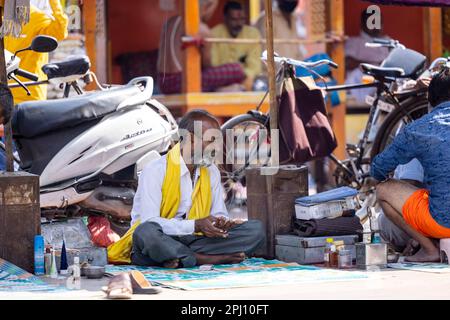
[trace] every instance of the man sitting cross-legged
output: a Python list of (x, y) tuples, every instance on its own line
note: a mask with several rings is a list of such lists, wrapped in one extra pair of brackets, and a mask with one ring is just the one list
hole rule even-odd
[(415, 262), (435, 262), (440, 260), (439, 251), (433, 239), (450, 238), (450, 105), (450, 73), (447, 69), (432, 78), (429, 88), (429, 103), (432, 108), (430, 113), (408, 125), (396, 136), (392, 144), (372, 161), (371, 175), (379, 181), (385, 180), (392, 171), (400, 164), (405, 164), (415, 158), (422, 164), (424, 171), (424, 189), (420, 189), (408, 183), (396, 180), (389, 180), (377, 185), (377, 198), (387, 218), (420, 244), (421, 248), (415, 255), (406, 258), (406, 261)]
[(204, 111), (194, 110), (185, 115), (179, 125), (182, 141), (170, 150), (168, 154), (146, 166), (140, 176), (138, 189), (134, 201), (132, 212), (133, 225), (137, 225), (132, 236), (131, 264), (145, 266), (163, 266), (169, 268), (185, 267), (186, 268), (204, 264), (228, 264), (241, 262), (265, 242), (265, 233), (261, 221), (240, 222), (228, 219), (228, 213), (224, 203), (220, 171), (205, 154), (211, 147), (213, 139), (207, 139), (209, 130), (221, 130), (216, 118)]

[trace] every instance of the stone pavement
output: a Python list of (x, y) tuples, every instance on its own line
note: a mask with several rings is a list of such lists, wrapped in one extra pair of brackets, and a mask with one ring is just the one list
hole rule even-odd
[[(184, 300), (282, 300), (297, 299), (301, 300), (310, 299), (346, 299), (350, 300), (369, 299), (450, 299), (450, 274), (435, 274), (411, 271), (391, 270), (374, 273), (374, 278), (362, 280), (337, 282), (314, 283), (298, 285), (290, 285), (263, 287), (231, 289), (188, 291), (165, 289), (159, 295), (135, 295), (133, 299), (164, 300), (170, 300), (175, 299)], [(101, 287), (107, 284), (108, 279), (96, 280), (89, 280), (82, 278), (82, 290), (57, 293), (6, 293), (0, 292), (0, 300), (9, 299), (81, 300), (91, 300), (104, 299), (105, 295), (101, 291)]]

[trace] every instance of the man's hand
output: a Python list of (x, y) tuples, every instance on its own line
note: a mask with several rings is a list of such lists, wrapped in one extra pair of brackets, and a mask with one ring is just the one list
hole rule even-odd
[(217, 228), (227, 231), (228, 231), (235, 226), (244, 223), (244, 221), (235, 219), (237, 220), (228, 219), (224, 217), (221, 216), (217, 218), (214, 224)]
[(226, 238), (228, 235), (227, 231), (221, 228), (215, 226), (215, 221), (217, 221), (217, 218), (211, 216), (204, 219), (195, 220), (195, 231), (196, 233), (201, 232), (207, 237), (212, 238)]

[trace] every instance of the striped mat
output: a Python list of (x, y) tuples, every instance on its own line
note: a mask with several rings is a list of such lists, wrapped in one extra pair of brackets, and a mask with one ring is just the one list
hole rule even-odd
[(170, 269), (132, 266), (108, 266), (106, 271), (113, 274), (135, 270), (141, 271), (147, 279), (154, 284), (170, 288), (188, 290), (218, 289), (252, 287), (297, 284), (316, 282), (339, 281), (348, 281), (369, 278), (368, 274), (363, 272), (326, 269), (313, 266), (298, 265), (297, 263), (287, 263), (276, 260), (267, 260), (256, 258), (246, 260), (240, 264), (232, 265), (222, 265), (216, 266), (210, 271), (200, 269), (200, 267), (180, 269)]
[(51, 285), (11, 263), (7, 261), (0, 258), (0, 292), (32, 292), (36, 291), (41, 292), (49, 292), (65, 290), (65, 287), (53, 285)]

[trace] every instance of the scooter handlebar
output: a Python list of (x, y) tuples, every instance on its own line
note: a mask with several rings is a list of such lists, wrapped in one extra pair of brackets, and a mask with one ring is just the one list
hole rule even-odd
[(32, 81), (38, 81), (39, 79), (39, 77), (35, 74), (22, 69), (17, 69), (15, 72), (16, 75), (26, 78)]

